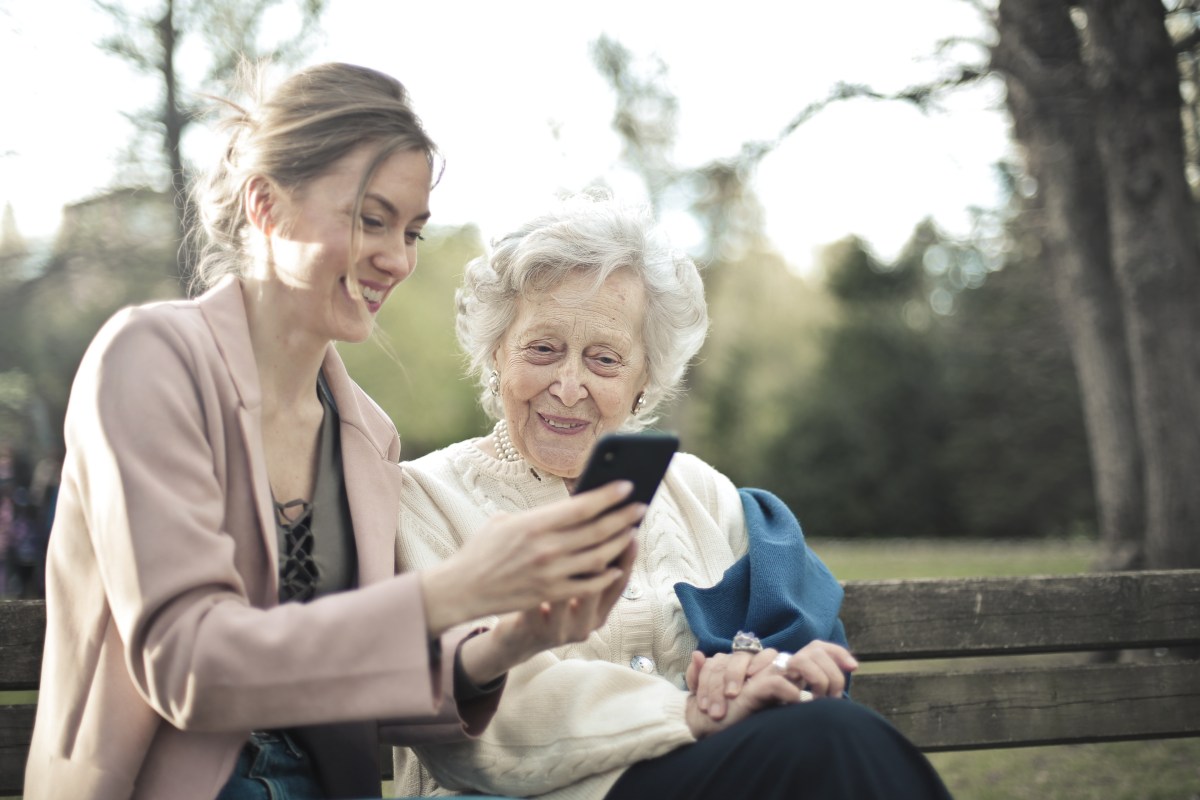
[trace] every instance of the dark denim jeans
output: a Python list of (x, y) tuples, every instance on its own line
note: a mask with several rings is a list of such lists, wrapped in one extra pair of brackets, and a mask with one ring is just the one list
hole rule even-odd
[(323, 794), (308, 756), (286, 733), (266, 732), (254, 732), (243, 747), (233, 774), (216, 800), (322, 800)]
[[(284, 732), (254, 732), (243, 747), (233, 773), (216, 800), (324, 800), (325, 796), (319, 784), (309, 755)], [(470, 795), (471, 800), (511, 800), (513, 799), (478, 795)], [(427, 800), (423, 798), (412, 798), (408, 800)]]

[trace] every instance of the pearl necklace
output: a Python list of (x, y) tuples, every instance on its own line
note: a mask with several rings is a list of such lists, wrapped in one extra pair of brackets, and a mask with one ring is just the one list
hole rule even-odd
[(495, 424), (493, 431), (494, 446), (497, 452), (498, 459), (505, 462), (515, 462), (521, 460), (521, 456), (513, 445), (509, 435), (506, 421), (502, 419)]

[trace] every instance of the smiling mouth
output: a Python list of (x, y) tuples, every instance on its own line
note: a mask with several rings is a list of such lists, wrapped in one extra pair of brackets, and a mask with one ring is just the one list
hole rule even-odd
[[(369, 306), (380, 306), (385, 298), (387, 294), (388, 287), (378, 288), (372, 287), (359, 282), (358, 285), (360, 296)], [(344, 276), (341, 282), (348, 296), (352, 299), (353, 295), (350, 292), (350, 283)]]
[(586, 427), (586, 423), (580, 422), (567, 422), (550, 419), (543, 415), (539, 415), (542, 421), (551, 429), (566, 432), (571, 432), (579, 430)]

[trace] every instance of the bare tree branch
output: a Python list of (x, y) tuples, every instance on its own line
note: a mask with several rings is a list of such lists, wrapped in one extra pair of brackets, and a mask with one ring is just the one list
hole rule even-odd
[(991, 7), (985, 0), (961, 0), (963, 3), (977, 11), (983, 19), (994, 26), (997, 15), (995, 8)]
[(975, 66), (961, 66), (957, 74), (931, 83), (915, 85), (894, 93), (882, 92), (863, 84), (837, 83), (825, 98), (813, 102), (806, 106), (791, 119), (774, 139), (767, 141), (749, 142), (743, 145), (741, 153), (736, 160), (742, 164), (743, 168), (752, 167), (777, 148), (801, 126), (831, 105), (847, 100), (860, 99), (910, 103), (925, 113), (936, 106), (936, 101), (946, 91), (974, 83), (989, 74), (986, 68)]

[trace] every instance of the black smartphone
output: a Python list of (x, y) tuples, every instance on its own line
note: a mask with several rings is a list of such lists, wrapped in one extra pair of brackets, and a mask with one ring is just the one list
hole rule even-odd
[(635, 488), (632, 494), (618, 505), (625, 505), (632, 502), (650, 503), (679, 445), (676, 435), (665, 433), (644, 432), (606, 434), (599, 439), (576, 485), (575, 493), (586, 491), (616, 480), (628, 480), (634, 483)]

